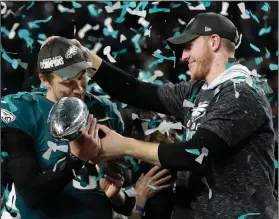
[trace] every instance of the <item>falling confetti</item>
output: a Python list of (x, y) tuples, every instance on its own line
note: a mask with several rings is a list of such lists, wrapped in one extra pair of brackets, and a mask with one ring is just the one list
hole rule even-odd
[(147, 186), (153, 190), (158, 190), (158, 188), (157, 187), (152, 185), (149, 185)]
[(242, 14), (241, 13), (241, 18), (244, 19), (250, 19), (249, 13), (250, 12), (246, 10), (245, 7), (245, 3), (243, 2), (238, 4), (237, 4)]
[(200, 4), (196, 6), (192, 6), (190, 5), (187, 7), (191, 10), (206, 10), (205, 6), (203, 5), (205, 4)]
[(200, 156), (196, 158), (195, 161), (201, 164), (202, 164), (203, 158), (207, 156), (208, 156), (209, 151), (208, 150), (207, 148), (203, 147), (202, 149), (202, 153), (199, 155)]
[(238, 219), (245, 219), (246, 216), (256, 216), (261, 214), (259, 213), (247, 213), (249, 214), (245, 214), (238, 217)]
[(261, 28), (258, 34), (258, 36), (263, 36), (261, 35), (269, 34), (271, 31), (271, 26), (270, 26), (266, 28)]
[(40, 23), (45, 23), (51, 20), (52, 18), (52, 16), (49, 16), (49, 17), (43, 20), (38, 20), (31, 22), (29, 22), (27, 23), (29, 28), (31, 29), (34, 28), (39, 28), (41, 27), (37, 24)]
[(207, 187), (209, 191), (209, 199), (213, 198), (212, 197), (212, 190), (211, 190), (207, 181), (205, 177), (204, 177), (201, 179), (202, 181)]
[(260, 49), (251, 43), (250, 42), (250, 47), (255, 51), (260, 52)]
[(270, 9), (270, 7), (268, 3), (266, 2), (265, 2), (262, 7), (261, 10), (266, 11), (264, 12), (268, 12)]
[(269, 69), (272, 71), (278, 70), (278, 65), (276, 64), (269, 64)]
[(110, 62), (114, 63), (117, 61), (111, 56), (110, 51), (111, 53), (111, 47), (110, 46), (106, 46), (103, 51), (103, 54), (106, 55)]
[(34, 6), (35, 2), (33, 0), (30, 5), (25, 9), (28, 10)]
[(227, 11), (229, 7), (229, 3), (227, 2), (222, 2), (222, 9), (220, 13), (220, 14), (224, 16), (228, 16), (229, 15)]
[(259, 65), (263, 60), (263, 58), (261, 57), (257, 57), (254, 59), (256, 64)]
[(270, 52), (266, 49), (268, 48), (265, 48), (266, 52), (265, 58), (268, 59), (270, 58)]
[(259, 23), (260, 23), (260, 22), (256, 15), (254, 15), (251, 11), (251, 10), (248, 11), (247, 9), (245, 12), (250, 15), (251, 15), (253, 19)]
[(278, 167), (278, 161), (276, 160), (274, 160), (274, 165), (277, 170)]
[(192, 154), (198, 155), (199, 157), (200, 153), (198, 149), (185, 149), (186, 151)]

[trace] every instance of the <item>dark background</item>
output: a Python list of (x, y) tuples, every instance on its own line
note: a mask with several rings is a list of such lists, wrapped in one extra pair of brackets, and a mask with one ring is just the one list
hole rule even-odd
[[(102, 48), (97, 52), (101, 57), (107, 59), (103, 54), (103, 47), (111, 45), (111, 53), (127, 48), (127, 52), (122, 54), (118, 54), (115, 65), (125, 70), (138, 77), (139, 70), (152, 73), (158, 69), (164, 72), (164, 77), (159, 79), (164, 82), (168, 81), (175, 83), (180, 81), (178, 76), (187, 71), (187, 66), (179, 61), (173, 69), (173, 61), (165, 60), (152, 68), (148, 68), (149, 64), (157, 59), (151, 54), (158, 49), (162, 50), (162, 55), (168, 57), (173, 56), (172, 50), (165, 48), (166, 44), (165, 39), (174, 35), (175, 32), (182, 31), (185, 26), (178, 22), (178, 17), (187, 24), (192, 17), (199, 13), (210, 11), (220, 13), (222, 6), (222, 2), (203, 2), (211, 5), (204, 10), (190, 10), (185, 1), (177, 2), (161, 2), (156, 6), (159, 8), (169, 8), (171, 12), (165, 12), (149, 13), (149, 9), (154, 6), (150, 1), (146, 7), (147, 15), (145, 19), (150, 23), (151, 29), (151, 37), (143, 37), (144, 31), (142, 25), (138, 23), (140, 17), (126, 13), (124, 22), (118, 24), (117, 19), (121, 13), (122, 9), (115, 10), (113, 13), (107, 13), (105, 6), (116, 2), (76, 2), (76, 5), (71, 2), (57, 1), (49, 2), (45, 2), (6, 2), (7, 10), (14, 12), (5, 17), (5, 13), (1, 15), (1, 87), (2, 96), (20, 91), (29, 91), (35, 87), (39, 87), (40, 83), (37, 76), (36, 67), (37, 55), (41, 45), (38, 41), (39, 34), (45, 34), (47, 37), (53, 35), (58, 35), (70, 38), (76, 38), (85, 46), (91, 50), (98, 41), (103, 44)], [(265, 2), (245, 2), (245, 9), (250, 11), (259, 19), (259, 24), (250, 14), (250, 19), (242, 19), (240, 11), (237, 4), (241, 2), (229, 2), (228, 16), (243, 35), (241, 44), (236, 52), (236, 57), (242, 61), (251, 70), (256, 69), (259, 74), (265, 75), (274, 91), (274, 97), (271, 102), (273, 108), (275, 128), (277, 128), (278, 104), (278, 70), (271, 71), (268, 65), (272, 63), (278, 65), (278, 42), (278, 2), (267, 2), (271, 8), (267, 13), (261, 9)], [(103, 29), (105, 28), (104, 21), (108, 17), (112, 18), (112, 26), (115, 31), (119, 31), (116, 40), (112, 37), (104, 35)], [(98, 31), (92, 30), (88, 31), (83, 39), (78, 38), (78, 32), (86, 23), (94, 26), (98, 24), (101, 26)], [(15, 70), (10, 63), (3, 59), (4, 50), (11, 59), (21, 59), (21, 62), (28, 64), (26, 69), (19, 65)], [(32, 48), (28, 48), (25, 40), (19, 37), (19, 30), (27, 29), (34, 42)], [(39, 28), (29, 28), (27, 23), (37, 20), (43, 20), (52, 15), (52, 19), (45, 23), (38, 23)], [(5, 27), (9, 32), (15, 23), (21, 24), (16, 30), (16, 36), (10, 40), (4, 30)], [(142, 52), (137, 53), (134, 45), (132, 39), (137, 33), (142, 35), (139, 41)], [(96, 10), (100, 9), (104, 10), (97, 16), (93, 16), (89, 14), (88, 5), (95, 5)], [(75, 13), (66, 12), (62, 13), (57, 9), (59, 4), (71, 9), (78, 5), (75, 9)], [(261, 28), (266, 28), (271, 26), (271, 32), (262, 36), (257, 35)], [(258, 65), (254, 62), (255, 57), (263, 57), (263, 62)], [(126, 35), (127, 40), (120, 44), (120, 34)], [(250, 43), (258, 47), (261, 52), (256, 52), (250, 47)], [(266, 49), (270, 52), (270, 57), (265, 59)], [(200, 2), (191, 2), (192, 6), (196, 6)], [(141, 2), (133, 2), (137, 5)], [(174, 8), (178, 3), (180, 6)], [(186, 75), (187, 80), (190, 78)]]

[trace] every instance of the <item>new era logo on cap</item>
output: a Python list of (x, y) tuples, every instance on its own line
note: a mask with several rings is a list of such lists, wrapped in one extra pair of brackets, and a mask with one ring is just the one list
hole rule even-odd
[(213, 30), (209, 27), (205, 27), (205, 32), (206, 32)]

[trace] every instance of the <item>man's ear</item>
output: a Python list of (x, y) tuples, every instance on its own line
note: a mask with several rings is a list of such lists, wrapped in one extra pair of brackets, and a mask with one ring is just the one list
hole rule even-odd
[(50, 83), (45, 76), (46, 75), (41, 74), (40, 72), (39, 74), (39, 78), (42, 83), (43, 83), (43, 85), (49, 89), (51, 87)]
[(221, 39), (218, 35), (214, 34), (210, 37), (209, 41), (211, 45), (210, 45), (212, 49), (214, 52), (218, 50), (220, 48), (221, 44)]

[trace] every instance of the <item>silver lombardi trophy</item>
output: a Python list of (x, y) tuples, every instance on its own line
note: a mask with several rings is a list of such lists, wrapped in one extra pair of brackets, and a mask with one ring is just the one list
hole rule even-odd
[(88, 119), (89, 115), (89, 111), (87, 107), (83, 101), (75, 97), (64, 97), (55, 103), (51, 109), (47, 121), (50, 134), (57, 140), (67, 141), (71, 141), (77, 139), (80, 135), (80, 129), (87, 126)]

